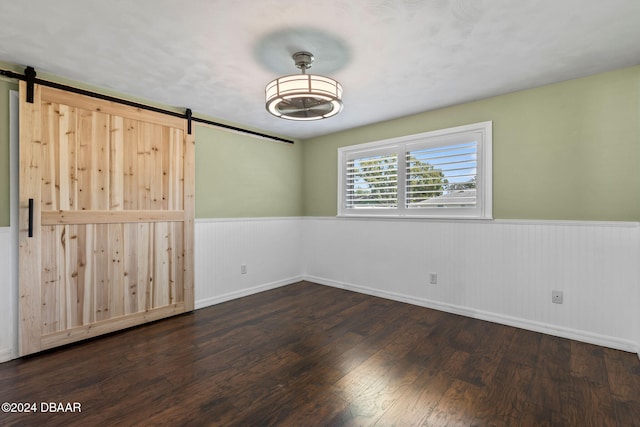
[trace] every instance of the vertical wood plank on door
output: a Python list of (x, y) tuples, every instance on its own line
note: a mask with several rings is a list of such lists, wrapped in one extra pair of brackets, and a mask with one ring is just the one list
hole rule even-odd
[[(176, 143), (175, 138), (175, 129), (167, 128), (164, 129), (162, 156), (163, 192), (163, 204), (162, 208), (165, 210), (175, 210), (175, 189), (177, 186), (175, 182), (175, 163), (176, 161), (174, 156)], [(167, 299), (167, 304), (174, 304), (176, 293), (176, 279), (175, 268), (176, 264), (175, 255), (175, 244), (176, 237), (173, 223), (168, 223), (166, 231), (167, 235), (167, 268), (166, 272), (167, 278), (167, 287), (166, 291)]]
[(40, 111), (41, 107), (41, 86), (34, 87), (34, 103), (25, 103), (26, 91), (26, 82), (19, 82), (21, 103), (19, 113), (20, 141), (20, 207), (19, 240), (19, 267), (20, 271), (19, 280), (20, 284), (19, 301), (19, 348), (20, 356), (40, 351), (41, 347), (41, 259), (39, 255), (41, 248), (41, 233), (34, 233), (33, 237), (28, 237), (28, 202), (30, 198), (34, 200), (33, 225), (34, 231), (40, 229), (41, 174), (40, 165), (41, 137)]
[[(59, 206), (60, 210), (75, 210), (79, 207), (77, 203), (78, 193), (78, 168), (77, 155), (78, 149), (77, 126), (77, 108), (60, 104), (59, 109), (59, 151), (60, 155), (59, 166), (60, 197)], [(77, 226), (67, 224), (64, 228), (63, 252), (64, 256), (60, 259), (64, 266), (64, 273), (61, 285), (65, 292), (65, 319), (67, 328), (75, 327), (82, 324), (82, 305), (79, 275), (78, 239)]]
[[(55, 332), (64, 328), (61, 319), (64, 308), (60, 306), (65, 300), (62, 278), (64, 264), (60, 264), (60, 233), (55, 226), (42, 226), (42, 253), (41, 258), (42, 266), (41, 287), (42, 333), (46, 334)], [(58, 139), (60, 133), (59, 120), (59, 105), (49, 102), (43, 102), (41, 112), (42, 135), (41, 146), (41, 159), (42, 167), (41, 171), (42, 189), (40, 204), (42, 212), (59, 209), (59, 191), (60, 185), (58, 177), (59, 166), (61, 159), (60, 150)]]
[[(183, 192), (184, 177), (183, 173), (184, 155), (184, 130), (175, 128), (170, 131), (167, 149), (164, 155), (166, 168), (165, 172), (168, 176), (168, 209), (177, 210), (183, 209), (184, 205), (182, 196)], [(170, 303), (180, 302), (184, 301), (183, 280), (184, 270), (183, 255), (184, 242), (183, 223), (173, 223), (169, 226), (171, 230), (169, 234), (170, 260), (170, 265), (169, 276), (170, 286), (169, 293)]]
[(91, 142), (93, 146), (91, 161), (92, 182), (93, 186), (83, 190), (91, 192), (92, 198), (91, 209), (102, 210), (109, 210), (109, 174), (110, 162), (109, 158), (110, 152), (109, 116), (102, 113), (93, 113), (93, 133)]
[(184, 205), (182, 196), (183, 192), (184, 177), (183, 173), (184, 155), (183, 145), (184, 138), (182, 129), (172, 129), (170, 135), (168, 150), (165, 154), (167, 165), (167, 173), (169, 177), (168, 182), (169, 188), (167, 192), (169, 198), (168, 209), (175, 210), (182, 210)]
[(65, 271), (64, 286), (66, 289), (66, 319), (68, 328), (81, 325), (82, 310), (80, 302), (78, 264), (78, 245), (77, 226), (73, 225), (65, 225), (64, 253)]
[(109, 256), (109, 240), (108, 224), (96, 224), (94, 228), (95, 237), (94, 238), (93, 256), (94, 262), (93, 281), (95, 300), (95, 319), (98, 321), (110, 318), (109, 307), (111, 286), (109, 274), (110, 269)]
[(87, 316), (85, 312), (86, 298), (87, 293), (85, 284), (87, 279), (87, 258), (85, 249), (86, 245), (86, 225), (75, 225), (76, 243), (77, 250), (76, 251), (77, 262), (76, 271), (76, 286), (77, 302), (78, 324), (83, 325), (88, 323)]
[[(110, 146), (109, 115), (97, 112), (92, 112), (92, 133), (91, 142), (92, 146), (91, 157), (91, 176), (92, 188), (83, 188), (83, 192), (91, 192), (91, 210), (109, 210), (109, 164)], [(96, 321), (104, 320), (110, 318), (109, 307), (111, 285), (109, 275), (110, 267), (108, 258), (109, 254), (108, 226), (101, 224), (93, 226), (93, 246), (91, 250), (93, 263), (91, 287), (94, 298), (93, 305), (94, 317)]]
[[(168, 255), (169, 248), (167, 232), (168, 233), (167, 223), (159, 222), (152, 224), (154, 240), (152, 248), (153, 258), (153, 291), (152, 308), (162, 307), (169, 303), (169, 292)], [(166, 209), (166, 194), (163, 151), (165, 147), (165, 142), (169, 137), (169, 128), (162, 126), (149, 126), (149, 135), (151, 147), (151, 163), (152, 167), (150, 176), (151, 200), (151, 210), (161, 210)]]
[(78, 133), (77, 156), (77, 166), (78, 210), (92, 210), (92, 200), (91, 189), (93, 185), (92, 176), (92, 158), (93, 144), (91, 143), (93, 123), (93, 114), (89, 111), (78, 109)]
[(109, 168), (109, 210), (123, 210), (124, 208), (124, 161), (124, 118), (117, 116), (110, 116), (110, 145)]
[(67, 274), (65, 261), (66, 257), (65, 251), (66, 247), (65, 242), (66, 236), (65, 232), (66, 230), (64, 225), (55, 226), (55, 232), (56, 246), (58, 249), (55, 254), (56, 258), (56, 265), (57, 273), (56, 277), (57, 297), (56, 303), (57, 323), (56, 331), (60, 331), (64, 330), (68, 327), (67, 318), (67, 309), (66, 305), (67, 301), (67, 293), (66, 280)]
[(69, 192), (69, 210), (78, 210), (78, 155), (79, 143), (78, 132), (79, 110), (73, 107), (69, 107), (69, 121), (67, 133), (67, 137), (69, 138), (69, 183), (70, 187)]
[[(176, 224), (178, 231), (179, 240), (176, 245), (178, 258), (178, 269), (180, 280), (180, 285), (177, 289), (177, 300), (184, 301), (188, 310), (193, 309), (190, 302), (193, 298), (193, 264), (186, 258), (193, 255), (187, 253), (186, 248), (193, 243), (193, 235), (186, 235), (189, 229), (193, 230), (194, 223), (189, 221), (190, 215), (195, 215), (194, 210), (194, 198), (188, 199), (184, 196), (194, 189), (186, 188), (195, 184), (195, 178), (187, 168), (194, 167), (193, 160), (190, 156), (194, 156), (195, 141), (192, 135), (188, 135), (185, 129), (176, 132), (176, 142), (178, 146), (180, 163), (177, 168), (178, 179), (177, 180), (180, 184), (177, 190), (180, 204), (180, 208), (184, 210), (185, 216), (185, 221), (181, 224)], [(189, 143), (191, 146), (191, 150), (186, 149)], [(187, 286), (191, 287), (191, 291), (186, 291)]]
[(173, 291), (175, 296), (173, 302), (185, 302), (184, 289), (184, 222), (174, 222), (172, 224), (173, 230), (171, 234), (172, 236), (172, 272), (171, 274), (174, 279), (174, 287)]
[(184, 244), (184, 295), (185, 311), (191, 311), (194, 309), (194, 229), (195, 207), (195, 138), (193, 133), (189, 135), (185, 131), (184, 136), (184, 188)]
[(94, 242), (94, 225), (79, 225), (79, 237), (81, 237), (79, 248), (79, 254), (84, 258), (84, 265), (81, 261), (79, 265), (84, 267), (82, 284), (83, 300), (83, 320), (82, 324), (85, 325), (95, 322), (94, 286), (92, 286), (94, 279), (94, 267), (95, 263), (93, 254)]
[(123, 137), (123, 168), (124, 172), (123, 183), (123, 194), (124, 210), (134, 210), (138, 209), (137, 198), (137, 190), (138, 180), (136, 171), (138, 170), (138, 134), (137, 121), (125, 118), (123, 121), (124, 132)]
[(171, 188), (172, 190), (170, 159), (172, 139), (172, 130), (167, 127), (163, 127), (162, 132), (162, 137), (160, 154), (161, 160), (161, 179), (162, 177), (161, 185), (162, 197), (160, 209), (165, 210), (173, 209), (172, 204)]
[(126, 256), (123, 257), (124, 261), (123, 284), (125, 293), (124, 300), (124, 315), (139, 312), (138, 303), (138, 269), (137, 265), (138, 259), (137, 232), (138, 228), (138, 224), (124, 224), (124, 238), (126, 251)]
[(57, 138), (59, 133), (57, 106), (52, 103), (43, 103), (42, 106), (42, 170), (42, 210), (54, 210), (58, 209), (57, 202), (58, 197), (56, 188), (57, 150), (58, 149)]
[(43, 248), (42, 261), (42, 284), (41, 288), (42, 298), (41, 314), (42, 324), (41, 330), (43, 334), (52, 333), (58, 331), (58, 307), (56, 303), (58, 300), (58, 282), (57, 277), (58, 273), (57, 262), (57, 251), (48, 249), (56, 246), (56, 226), (43, 226), (41, 231)]
[(138, 289), (137, 293), (138, 297), (137, 302), (138, 311), (148, 310), (149, 306), (148, 303), (149, 297), (152, 293), (152, 278), (150, 274), (150, 261), (151, 254), (149, 250), (151, 237), (150, 234), (150, 228), (148, 223), (137, 223), (137, 240), (136, 244), (137, 250), (137, 285)]
[(123, 257), (126, 256), (124, 242), (124, 224), (108, 224), (109, 236), (109, 244), (110, 254), (109, 258), (110, 266), (109, 276), (110, 280), (110, 299), (109, 303), (110, 311), (110, 317), (115, 317), (124, 315), (124, 268)]
[(167, 273), (168, 277), (168, 304), (176, 304), (176, 292), (177, 280), (178, 280), (176, 272), (177, 261), (176, 256), (176, 234), (175, 223), (167, 223), (168, 233), (168, 245), (169, 249), (167, 254), (168, 256), (168, 269)]
[(58, 187), (59, 195), (58, 209), (63, 210), (70, 210), (71, 204), (70, 190), (72, 186), (73, 178), (73, 173), (70, 168), (70, 163), (71, 153), (70, 147), (72, 144), (74, 132), (70, 129), (72, 121), (71, 116), (72, 114), (69, 107), (64, 105), (58, 105), (59, 118), (58, 135), (57, 137), (59, 157), (58, 164), (58, 170), (56, 174), (56, 179)]
[[(139, 134), (139, 121), (125, 118), (123, 122), (124, 133), (123, 138), (123, 167), (124, 171), (123, 192), (124, 210), (130, 210), (143, 209), (139, 204), (138, 190), (141, 180), (139, 170), (144, 164), (144, 155), (140, 153), (141, 149)], [(139, 264), (139, 224), (125, 224), (125, 246), (128, 252), (124, 258), (124, 286), (125, 290), (124, 307), (124, 314), (134, 314), (144, 308), (144, 293)]]
[(153, 125), (149, 123), (145, 123), (145, 127), (144, 137), (147, 141), (145, 145), (149, 147), (149, 168), (146, 176), (148, 181), (150, 204), (150, 210), (161, 210), (163, 205), (162, 201), (163, 191), (162, 186), (163, 182), (162, 171), (162, 156), (161, 152), (163, 133), (163, 127)]
[[(124, 135), (124, 119), (119, 116), (110, 116), (110, 129), (109, 184), (109, 210), (123, 210), (124, 206)], [(111, 268), (109, 273), (111, 290), (110, 309), (110, 317), (116, 317), (124, 315), (125, 311), (124, 302), (125, 289), (123, 256), (126, 256), (124, 242), (124, 224), (111, 224), (109, 228), (110, 256), (110, 262)]]
[(153, 307), (161, 307), (169, 304), (169, 289), (170, 285), (169, 266), (169, 250), (170, 252), (168, 233), (168, 224), (165, 222), (157, 222), (153, 224), (154, 232), (154, 246), (153, 251), (154, 267), (153, 282), (154, 286)]
[(138, 161), (137, 168), (138, 180), (137, 193), (138, 209), (145, 210), (151, 210), (150, 189), (150, 181), (148, 178), (151, 168), (149, 164), (150, 162), (150, 155), (151, 148), (147, 130), (148, 124), (139, 122), (138, 125), (139, 128), (137, 141), (138, 149)]

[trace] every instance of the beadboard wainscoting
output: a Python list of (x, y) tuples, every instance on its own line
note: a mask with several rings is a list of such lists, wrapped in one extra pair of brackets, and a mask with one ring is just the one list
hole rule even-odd
[[(196, 220), (195, 229), (195, 307), (200, 308), (292, 283), (301, 280), (302, 252), (302, 219), (298, 217), (286, 218), (216, 219), (204, 219)], [(241, 271), (241, 266), (246, 266), (246, 274)]]
[(0, 299), (0, 363), (16, 357), (16, 353), (17, 305), (17, 283), (16, 270), (14, 264), (16, 251), (12, 251), (13, 244), (12, 231), (11, 227), (0, 227), (0, 270), (2, 277), (0, 277), (0, 294), (3, 296)]
[[(640, 353), (640, 228), (638, 223), (526, 221), (442, 221), (310, 218), (304, 220), (304, 277), (311, 281), (536, 331), (634, 352)], [(563, 291), (563, 304), (552, 304), (552, 290)], [(437, 284), (429, 284), (430, 273), (437, 273)]]

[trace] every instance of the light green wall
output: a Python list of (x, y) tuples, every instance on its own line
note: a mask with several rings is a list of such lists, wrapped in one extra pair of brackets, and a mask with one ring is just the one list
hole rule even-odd
[[(280, 143), (196, 125), (196, 217), (203, 218), (281, 216), (335, 216), (337, 203), (337, 147), (489, 120), (493, 120), (494, 140), (494, 207), (494, 217), (504, 219), (616, 220), (640, 221), (640, 66), (620, 70), (442, 109), (291, 144)], [(17, 87), (14, 83), (0, 80), (0, 226), (9, 226), (9, 166), (8, 91)]]
[(493, 120), (493, 214), (497, 219), (597, 220), (639, 221), (640, 214), (640, 67), (633, 67), (432, 111), (304, 141), (304, 216), (335, 216), (337, 211), (337, 151), (339, 147), (489, 120)]
[(207, 218), (297, 216), (302, 216), (302, 147), (300, 143), (291, 144), (275, 142), (203, 126), (196, 126), (196, 218)]
[(9, 192), (10, 188), (9, 183), (9, 131), (9, 90), (17, 90), (17, 84), (2, 80), (0, 80), (0, 226), (8, 226), (10, 221), (9, 200), (10, 195)]

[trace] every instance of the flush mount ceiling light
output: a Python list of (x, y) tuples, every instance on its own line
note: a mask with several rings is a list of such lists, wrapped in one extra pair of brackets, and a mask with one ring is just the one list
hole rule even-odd
[(339, 113), (342, 108), (342, 86), (336, 80), (322, 76), (310, 74), (306, 74), (306, 70), (310, 68), (314, 60), (314, 56), (308, 52), (297, 52), (292, 55), (296, 66), (301, 69), (301, 74), (284, 76), (270, 82), (266, 87), (266, 109), (272, 114), (278, 117), (293, 120), (316, 120), (331, 117)]

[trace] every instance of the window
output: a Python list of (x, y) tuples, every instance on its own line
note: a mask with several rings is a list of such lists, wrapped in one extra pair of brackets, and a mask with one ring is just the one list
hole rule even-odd
[(492, 121), (340, 148), (338, 152), (339, 164), (339, 202), (338, 215), (343, 216), (381, 216), (491, 218), (491, 171)]

